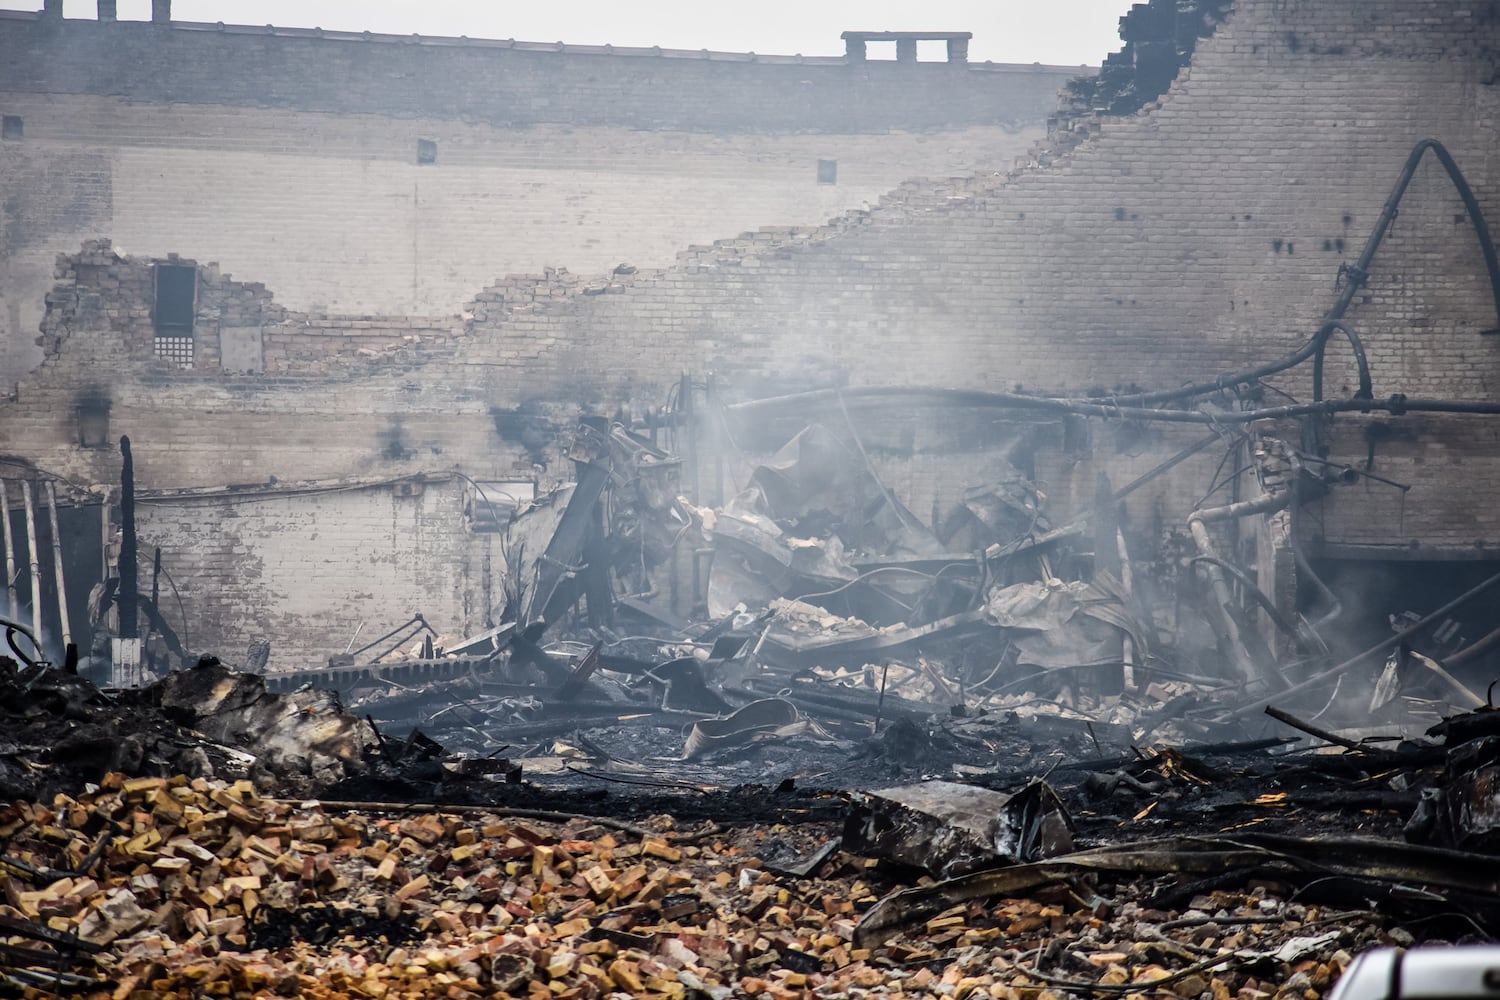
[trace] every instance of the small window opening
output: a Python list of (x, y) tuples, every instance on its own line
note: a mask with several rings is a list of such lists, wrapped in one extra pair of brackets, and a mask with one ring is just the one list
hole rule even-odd
[(78, 426), (79, 443), (81, 447), (92, 449), (104, 449), (112, 447), (109, 430), (110, 426), (110, 405), (108, 401), (96, 398), (85, 400), (79, 404), (76, 411)]
[(160, 263), (155, 266), (155, 301), (154, 316), (155, 328), (158, 333), (171, 333), (190, 336), (193, 331), (196, 301), (197, 269), (191, 265)]
[(832, 185), (837, 183), (837, 161), (830, 159), (818, 159), (817, 164), (817, 184)]
[(943, 39), (917, 39), (916, 44), (916, 59), (920, 62), (949, 62), (949, 43)]
[(21, 116), (13, 115), (4, 115), (0, 120), (0, 139), (9, 140), (20, 140), (23, 136), (23, 120)]
[(898, 57), (896, 40), (872, 40), (866, 43), (866, 61), (896, 61)]
[(194, 345), (193, 338), (197, 283), (197, 267), (190, 265), (159, 263), (154, 268), (154, 299), (155, 355), (180, 368), (192, 368), (194, 363)]
[(148, 21), (152, 19), (152, 11), (153, 5), (151, 0), (117, 0), (117, 19), (121, 21)]
[(417, 164), (432, 164), (436, 162), (437, 154), (437, 145), (435, 141), (426, 139), (417, 139)]

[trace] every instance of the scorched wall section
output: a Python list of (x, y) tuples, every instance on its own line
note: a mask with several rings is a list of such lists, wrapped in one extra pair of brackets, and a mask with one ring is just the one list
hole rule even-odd
[[(149, 572), (148, 554), (158, 545), (187, 612), (185, 641), (193, 651), (214, 650), (227, 661), (240, 663), (247, 643), (261, 638), (271, 643), (270, 669), (313, 669), (347, 648), (358, 630), (360, 647), (420, 613), (449, 641), (483, 630), (495, 596), (485, 590), (501, 573), (496, 535), (469, 534), (458, 480), (423, 481), (419, 479), (390, 484), (333, 486), (281, 493), (241, 491), (231, 496), (147, 496), (138, 508), (144, 574)], [(175, 594), (163, 583), (163, 610), (174, 627), (181, 625)], [(493, 577), (489, 559), (498, 560)]]
[[(662, 398), (679, 373), (714, 371), (730, 394), (832, 384), (897, 383), (1101, 393), (1178, 384), (1281, 356), (1310, 337), (1360, 250), (1413, 143), (1431, 135), (1451, 149), (1490, 216), (1500, 214), (1494, 51), (1500, 51), (1500, 17), (1490, 4), (1459, 6), (1435, 0), (1241, 0), (1162, 101), (1130, 119), (1100, 122), (1082, 143), (1048, 146), (1016, 174), (908, 185), (823, 227), (768, 228), (681, 253), (673, 266), (570, 279), (555, 272), (498, 282), (467, 304), (472, 319), (434, 346), (398, 358), (321, 357), (311, 371), (243, 378), (209, 368), (176, 374), (136, 359), (111, 372), (112, 422), (140, 439), (144, 472), (163, 486), (340, 475), (380, 477), (455, 467), (476, 478), (517, 474), (536, 444), (494, 413), (548, 400), (598, 413)], [(1481, 333), (1497, 324), (1473, 235), (1452, 187), (1429, 160), (1419, 171), (1349, 317), (1368, 347), (1377, 393), (1495, 399), (1500, 340)], [(1299, 525), (1327, 544), (1436, 545), (1447, 553), (1500, 539), (1500, 520), (1489, 484), (1500, 483), (1500, 464), (1481, 420), (1390, 420), (1406, 438), (1377, 442), (1376, 462), (1395, 461), (1412, 488), (1399, 500), (1369, 484), (1337, 489)], [(69, 413), (49, 413), (43, 404), (96, 378), (115, 319), (96, 302), (82, 307), (77, 337), (26, 381), (0, 427), (58, 470), (110, 482), (116, 459), (73, 446)], [(1100, 469), (1118, 486), (1189, 442), (1182, 428), (1138, 433), (1122, 420), (1093, 421), (1081, 447), (1044, 442), (1034, 464), (1061, 517), (1089, 505)], [(1136, 535), (1177, 532), (1212, 484), (1212, 449), (1124, 505)], [(881, 453), (880, 472), (897, 494), (921, 505), (952, 495), (928, 481), (964, 463), (909, 462)], [(1330, 457), (1354, 465), (1366, 461), (1361, 418), (1338, 418)], [(1349, 395), (1352, 371), (1336, 343), (1327, 372), (1330, 395)], [(1306, 368), (1276, 380), (1276, 389), (1307, 399)], [(543, 481), (568, 476), (553, 452)], [(139, 321), (141, 305), (103, 300)]]

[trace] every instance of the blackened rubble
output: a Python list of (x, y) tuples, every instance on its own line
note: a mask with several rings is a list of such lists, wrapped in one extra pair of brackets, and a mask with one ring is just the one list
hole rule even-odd
[[(923, 717), (912, 707), (853, 750), (812, 739), (801, 752), (828, 762), (873, 757), (887, 768), (872, 784), (963, 760), (967, 784), (928, 780), (850, 796), (798, 781), (717, 788), (609, 759), (587, 734), (543, 741), (551, 758), (583, 767), (566, 783), (549, 776), (548, 758), (456, 756), (421, 734), (371, 731), (327, 694), (269, 695), (260, 680), (207, 662), (140, 691), (101, 691), (66, 671), (7, 663), (8, 766), (35, 778), (0, 815), (6, 902), (0, 905), (0, 979), (13, 989), (188, 996), (215, 982), (240, 995), (296, 992), (311, 996), (424, 995), (434, 975), (466, 996), (522, 990), (539, 975), (583, 997), (614, 990), (676, 997), (669, 982), (783, 997), (814, 986), (841, 996), (877, 984), (920, 993), (939, 980), (993, 991), (1052, 986), (1120, 992), (1181, 984), (1182, 994), (1320, 996), (1359, 949), (1500, 932), (1500, 862), (1492, 852), (1492, 817), (1467, 806), (1491, 779), (1494, 709), (1455, 715), (1401, 747), (1350, 739), (1332, 755), (1283, 737), (1195, 747), (1137, 745), (1112, 757), (1096, 726), (1061, 716)], [(765, 776), (781, 762), (787, 716), (776, 716), (740, 748)], [(82, 757), (73, 750), (124, 725), (141, 735), (140, 754)], [(331, 953), (353, 968), (344, 977), (319, 974)], [(740, 773), (733, 759), (718, 766), (720, 779)], [(650, 785), (623, 791), (598, 777)], [(289, 759), (327, 763), (288, 770)]]

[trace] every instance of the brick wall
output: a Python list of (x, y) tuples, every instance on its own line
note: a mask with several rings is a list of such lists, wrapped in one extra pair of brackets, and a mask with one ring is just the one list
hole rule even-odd
[[(908, 177), (958, 174), (1001, 167), (1038, 138), (1062, 84), (1085, 68), (874, 63), (525, 45), (198, 26), (60, 21), (0, 11), (0, 113), (21, 122), (21, 135), (0, 141), (0, 382), (13, 382), (41, 359), (32, 344), (55, 254), (104, 235), (136, 254), (187, 253), (268, 283), (291, 308), (365, 314), (447, 314), (496, 277), (556, 266), (587, 274), (619, 265), (664, 266), (680, 247), (764, 223), (816, 223), (868, 202)], [(819, 183), (819, 160), (837, 163), (834, 183)], [(418, 141), (431, 143), (435, 162), (418, 164)]]
[[(349, 313), (454, 315), (461, 304), (498, 276), (560, 266), (587, 275), (627, 263), (639, 267), (665, 267), (681, 247), (766, 223), (818, 223), (846, 209), (872, 203), (907, 177), (963, 173), (1005, 165), (1041, 135), (1046, 104), (1038, 100), (1027, 126), (989, 125), (932, 133), (746, 135), (640, 131), (610, 126), (537, 125), (521, 130), (474, 124), (191, 105), (137, 104), (114, 97), (0, 93), (0, 111), (23, 117), (24, 138), (0, 143), (0, 272), (16, 315), (0, 310), (0, 368), (17, 377), (38, 359), (30, 343), (55, 253), (75, 250), (84, 237), (109, 236), (132, 254), (183, 252), (267, 284), (291, 308)], [(437, 163), (415, 163), (417, 138), (436, 142)], [(818, 183), (818, 160), (837, 163), (836, 184)]]
[[(408, 363), (435, 349), (450, 348), (465, 331), (456, 318), (377, 315), (312, 314), (284, 309), (262, 283), (237, 283), (216, 266), (171, 254), (164, 258), (120, 255), (110, 240), (90, 240), (79, 254), (59, 255), (54, 272), (57, 283), (45, 298), (50, 307), (40, 326), (38, 344), (46, 360), (61, 364), (63, 382), (78, 372), (122, 365), (156, 377), (168, 374), (297, 376), (351, 375), (355, 371), (387, 370), (393, 363)], [(193, 268), (195, 279), (192, 329), (182, 330), (193, 342), (191, 361), (163, 357), (157, 349), (157, 267)], [(240, 346), (238, 353), (229, 344), (230, 360), (223, 358), (228, 338), (235, 338)], [(58, 377), (56, 370), (46, 369), (37, 381)]]
[[(323, 664), (331, 654), (341, 653), (362, 624), (356, 649), (420, 613), (450, 642), (482, 630), (495, 601), (503, 601), (501, 586), (503, 567), (495, 534), (469, 534), (464, 516), (462, 483), (448, 479), (415, 485), (330, 486), (282, 493), (239, 491), (233, 498), (144, 496), (137, 509), (141, 550), (162, 547), (164, 564), (180, 593), (163, 584), (164, 609), (174, 626), (179, 622), (178, 594), (186, 608), (187, 642), (192, 652), (213, 651), (229, 662), (240, 662), (249, 641), (263, 637), (273, 645), (268, 669), (305, 669)], [(491, 592), (486, 592), (485, 560), (492, 559)]]
[(1328, 459), (1349, 470), (1355, 481), (1307, 507), (1301, 531), (1331, 556), (1382, 557), (1392, 559), (1500, 559), (1500, 509), (1493, 499), (1500, 494), (1500, 419), (1431, 414), (1395, 418), (1383, 416), (1341, 418), (1332, 430)]
[[(1040, 169), (895, 192), (878, 209), (766, 246), (730, 243), (684, 257), (668, 272), (636, 277), (629, 291), (504, 320), (494, 338), (471, 338), (464, 360), (504, 361), (504, 346), (543, 335), (563, 345), (550, 369), (569, 379), (594, 344), (637, 338), (640, 373), (653, 366), (761, 372), (814, 368), (864, 382), (897, 381), (1083, 390), (1133, 384), (1157, 386), (1276, 356), (1307, 339), (1332, 301), (1340, 266), (1356, 258), (1413, 143), (1430, 135), (1447, 143), (1492, 216), (1500, 213), (1500, 146), (1492, 140), (1500, 88), (1490, 82), (1500, 26), (1486, 10), (1426, 0), (1243, 0), (1160, 105), (1130, 119), (1104, 121), (1087, 141)], [(1500, 341), (1479, 334), (1497, 323), (1484, 272), (1458, 196), (1431, 161), (1420, 170), (1349, 319), (1364, 333), (1379, 389), (1483, 396), (1496, 388)], [(1341, 352), (1330, 359), (1330, 383), (1348, 382)], [(1292, 392), (1304, 388), (1301, 375), (1283, 380)]]
[(816, 58), (393, 36), (177, 22), (170, 27), (145, 23), (48, 20), (34, 15), (0, 12), (0, 91), (63, 94), (117, 94), (137, 101), (212, 104), (481, 122), (509, 127), (549, 123), (714, 132), (805, 130), (842, 133), (1028, 123), (1080, 67), (991, 64), (848, 62), (843, 58)]

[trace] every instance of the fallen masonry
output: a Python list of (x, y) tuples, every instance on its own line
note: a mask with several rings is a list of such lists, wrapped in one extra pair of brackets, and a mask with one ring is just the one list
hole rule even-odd
[(860, 928), (901, 896), (876, 901), (902, 883), (873, 860), (835, 851), (804, 875), (791, 875), (765, 859), (779, 846), (816, 843), (827, 831), (784, 825), (678, 827), (667, 815), (647, 818), (637, 832), (623, 833), (583, 817), (557, 822), (518, 819), (503, 808), (391, 812), (260, 797), (249, 782), (126, 777), (111, 772), (96, 791), (14, 806), (0, 814), (11, 875), (6, 876), (6, 982), (17, 989), (117, 997), (280, 996), (334, 997), (521, 996), (862, 996), (877, 988), (890, 995), (1033, 996), (1083, 988), (1112, 995), (1169, 991), (1181, 997), (1318, 996), (1363, 946), (1412, 938), (1380, 914), (1296, 899), (1292, 882), (1268, 872), (1237, 887), (1197, 891), (1172, 915), (1152, 905), (1153, 879), (1119, 879), (1103, 864), (1097, 881), (1058, 873), (997, 896), (947, 900), (897, 935), (866, 937)]
[[(1473, 939), (1500, 931), (1500, 858), (1485, 851), (1494, 820), (1469, 802), (1491, 781), (1499, 713), (1488, 707), (1451, 717), (1400, 749), (1354, 740), (1348, 749), (1286, 737), (1113, 753), (1104, 741), (1079, 730), (952, 716), (889, 723), (884, 736), (933, 767), (946, 740), (971, 748), (990, 738), (1012, 764), (1051, 760), (1046, 780), (993, 759), (984, 781), (892, 783), (904, 770), (892, 763), (882, 792), (849, 792), (788, 777), (776, 787), (681, 782), (611, 793), (527, 766), (482, 768), (419, 735), (368, 734), (327, 695), (288, 702), (254, 678), (208, 663), (139, 692), (102, 692), (56, 668), (8, 669), (6, 763), (35, 782), (0, 812), (0, 985), (19, 995), (67, 994), (116, 998), (230, 996), (382, 997), (547, 996), (762, 997), (904, 995), (1036, 998), (1071, 994), (1315, 1000), (1359, 952), (1377, 945)], [(123, 719), (139, 736), (137, 752), (84, 760), (59, 734), (106, 725)], [(283, 761), (296, 739), (330, 759), (349, 751), (341, 770), (267, 770), (256, 754)], [(267, 726), (194, 730), (216, 710), (254, 706)], [(422, 791), (427, 801), (377, 801), (378, 789), (396, 797)], [(174, 773), (185, 759), (198, 760), (199, 776)]]

